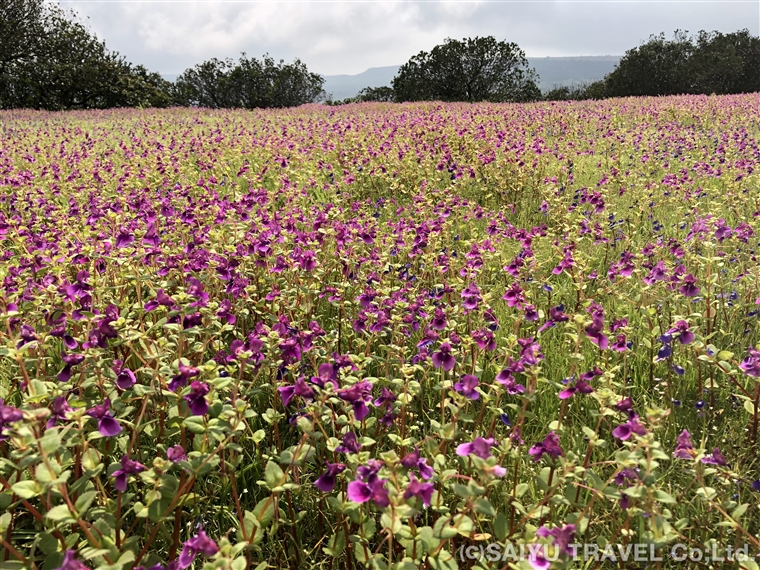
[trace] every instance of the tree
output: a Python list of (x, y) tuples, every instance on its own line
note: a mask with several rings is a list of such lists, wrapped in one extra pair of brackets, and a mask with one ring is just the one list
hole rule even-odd
[(230, 108), (240, 106), (237, 90), (232, 89), (231, 75), (236, 66), (231, 59), (220, 60), (213, 58), (184, 71), (175, 81), (175, 96), (179, 104), (187, 106), (191, 105), (212, 108)]
[(366, 87), (359, 91), (356, 99), (360, 102), (389, 102), (393, 101), (393, 88), (386, 86), (380, 87)]
[(613, 96), (640, 96), (673, 95), (686, 92), (687, 63), (693, 49), (690, 38), (683, 32), (677, 30), (672, 41), (666, 39), (664, 34), (650, 36), (650, 40), (638, 47), (628, 50), (614, 71), (606, 77), (607, 91)]
[[(74, 14), (65, 12), (56, 6), (43, 6), (38, 10), (28, 1), (26, 22), (29, 26), (28, 45), (22, 49), (5, 50), (0, 71), (0, 108), (21, 107), (54, 110), (146, 106), (168, 106), (171, 102), (168, 83), (157, 74), (148, 72), (142, 65), (134, 67), (116, 52), (112, 52), (81, 23), (76, 20)], [(6, 17), (19, 19), (20, 8)], [(8, 27), (11, 19), (1, 22), (0, 27)], [(9, 0), (21, 3), (26, 0)]]
[(212, 59), (187, 70), (177, 78), (175, 85), (175, 96), (181, 104), (215, 108), (249, 108), (291, 107), (320, 101), (326, 97), (323, 88), (324, 79), (316, 73), (309, 72), (306, 66), (298, 58), (291, 64), (287, 64), (283, 61), (277, 62), (267, 54), (260, 60), (248, 58), (244, 52), (237, 64), (230, 59), (222, 60)]
[(605, 90), (609, 96), (646, 96), (688, 94), (724, 94), (760, 91), (760, 38), (754, 37), (746, 29), (730, 34), (700, 31), (696, 37), (689, 37), (686, 32), (676, 31), (673, 40), (667, 40), (664, 34), (653, 36), (639, 47), (628, 50), (614, 71), (605, 78)]
[(421, 52), (402, 65), (393, 81), (394, 100), (409, 101), (430, 100), (479, 102), (529, 101), (541, 98), (537, 84), (538, 76), (529, 66), (524, 53), (515, 43), (499, 42), (493, 36), (469, 38), (462, 41), (446, 39), (444, 43), (435, 47), (429, 52)]
[(753, 36), (745, 29), (729, 34), (723, 34), (716, 31), (710, 32), (700, 31), (693, 40), (694, 48), (688, 65), (690, 82), (690, 92), (722, 94), (760, 92), (760, 38)]
[(4, 0), (0, 5), (0, 65), (0, 75), (8, 65), (21, 59), (31, 57), (37, 52), (44, 34), (44, 17), (46, 12), (44, 0)]

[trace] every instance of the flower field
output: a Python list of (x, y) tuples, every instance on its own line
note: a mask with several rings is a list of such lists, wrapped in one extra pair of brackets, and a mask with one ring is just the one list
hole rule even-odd
[[(747, 544), (753, 558), (760, 550), (760, 349), (760, 267), (760, 96), (754, 95), (518, 105), (376, 104), (253, 112), (189, 110), (46, 113), (23, 111), (0, 114), (0, 568), (250, 568), (399, 569), (619, 567), (604, 561), (574, 561), (572, 544), (646, 545), (665, 554), (675, 542), (720, 553)], [(522, 560), (469, 555), (494, 546), (534, 545)], [(758, 569), (755, 558), (725, 566)], [(684, 567), (666, 557), (652, 568)]]

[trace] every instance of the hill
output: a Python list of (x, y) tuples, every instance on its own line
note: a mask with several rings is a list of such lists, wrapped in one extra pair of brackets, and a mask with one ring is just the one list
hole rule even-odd
[[(613, 70), (621, 56), (579, 56), (577, 57), (556, 57), (528, 58), (531, 66), (535, 68), (540, 78), (539, 86), (543, 92), (559, 85), (570, 85), (600, 79)], [(353, 75), (326, 75), (324, 88), (335, 100), (339, 100), (355, 96), (359, 90), (365, 87), (378, 87), (386, 85), (390, 85), (400, 66), (397, 65), (371, 68), (359, 74)]]

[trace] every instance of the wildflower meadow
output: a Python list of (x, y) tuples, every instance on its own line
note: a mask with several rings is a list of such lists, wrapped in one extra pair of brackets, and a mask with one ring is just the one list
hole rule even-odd
[[(542, 569), (624, 567), (598, 558), (577, 561), (571, 545), (646, 545), (651, 559), (627, 568), (722, 567), (758, 570), (760, 475), (760, 266), (760, 96), (753, 94), (517, 104), (370, 104), (255, 111), (186, 109), (0, 113), (0, 567), (49, 569), (322, 568), (326, 570), (500, 568)], [(666, 555), (675, 543), (721, 556), (726, 562), (677, 561)], [(735, 561), (729, 553), (745, 544), (750, 555)], [(522, 548), (525, 556), (483, 556)]]

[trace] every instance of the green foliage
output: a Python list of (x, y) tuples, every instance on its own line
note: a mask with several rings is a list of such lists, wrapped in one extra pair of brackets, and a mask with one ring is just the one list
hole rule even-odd
[(627, 51), (615, 70), (605, 78), (606, 91), (611, 96), (646, 96), (688, 94), (729, 94), (755, 92), (760, 91), (760, 38), (751, 35), (747, 29), (728, 34), (701, 31), (695, 36), (688, 36), (685, 32), (676, 31), (672, 40), (668, 40), (663, 33), (652, 37), (640, 46)]
[(598, 81), (569, 86), (558, 86), (547, 92), (543, 96), (543, 100), (548, 101), (559, 101), (572, 100), (576, 101), (593, 99), (594, 100), (603, 99), (606, 95), (605, 85), (603, 80)]
[(389, 102), (393, 101), (393, 88), (386, 86), (382, 86), (380, 87), (365, 87), (358, 93), (357, 98), (362, 102)]
[(289, 65), (283, 61), (277, 62), (267, 54), (262, 59), (248, 58), (244, 52), (237, 63), (228, 58), (224, 60), (212, 59), (188, 69), (179, 76), (175, 83), (175, 97), (177, 102), (183, 105), (213, 108), (275, 108), (290, 107), (322, 101), (326, 96), (323, 87), (324, 79), (318, 74), (309, 72), (305, 65), (297, 59)]
[[(23, 36), (20, 48), (12, 53), (4, 51), (0, 56), (0, 108), (30, 108), (52, 110), (123, 107), (168, 106), (171, 102), (169, 91), (170, 84), (156, 73), (151, 73), (141, 66), (133, 66), (117, 53), (109, 51), (104, 44), (71, 14), (49, 4), (38, 9), (28, 8), (27, 34)], [(14, 15), (10, 14), (0, 14), (4, 26), (8, 26)]]
[(329, 106), (335, 106), (366, 102), (391, 102), (394, 100), (392, 87), (383, 86), (381, 87), (366, 87), (360, 90), (360, 91), (356, 96), (337, 101), (329, 99), (325, 101), (325, 104)]
[(420, 101), (427, 100), (481, 102), (504, 102), (529, 101), (539, 99), (540, 95), (537, 85), (537, 75), (529, 67), (524, 53), (516, 44), (498, 41), (493, 36), (468, 38), (461, 41), (448, 38), (429, 52), (421, 52), (402, 65), (393, 81), (393, 96), (396, 101)]

